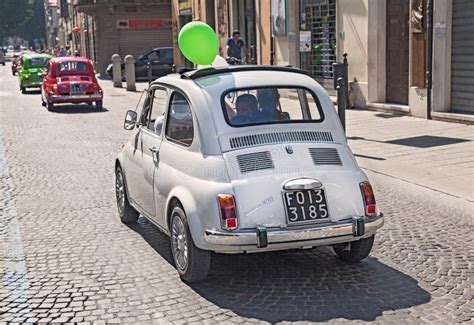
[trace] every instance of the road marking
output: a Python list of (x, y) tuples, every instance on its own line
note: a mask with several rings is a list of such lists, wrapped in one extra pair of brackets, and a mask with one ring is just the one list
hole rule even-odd
[(26, 320), (31, 317), (31, 306), (28, 302), (30, 286), (27, 275), (26, 258), (24, 253), (20, 230), (14, 200), (14, 188), (8, 168), (5, 156), (5, 147), (2, 138), (0, 138), (0, 233), (2, 245), (1, 254), (1, 259), (4, 263), (3, 278), (3, 286), (6, 299), (9, 303), (13, 302), (17, 300), (26, 305), (22, 310), (26, 310), (21, 317)]

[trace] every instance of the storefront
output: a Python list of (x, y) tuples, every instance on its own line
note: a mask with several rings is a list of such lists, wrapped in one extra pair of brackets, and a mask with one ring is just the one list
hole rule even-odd
[(336, 0), (300, 0), (300, 34), (304, 36), (306, 33), (310, 42), (305, 48), (300, 48), (300, 64), (301, 68), (309, 72), (311, 76), (327, 88), (331, 88), (333, 84), (333, 63), (336, 62)]
[(102, 77), (106, 76), (105, 70), (110, 63), (112, 55), (118, 53), (122, 58), (130, 54), (136, 57), (147, 52), (156, 47), (169, 47), (173, 45), (171, 13), (171, 2), (164, 1), (158, 4), (148, 1), (141, 2), (128, 0), (112, 6), (108, 6), (103, 3), (87, 2), (75, 6), (78, 12), (86, 14), (92, 18), (86, 27), (84, 19), (79, 20), (83, 23), (74, 25), (80, 29), (81, 38), (86, 36), (86, 30), (89, 41), (77, 43), (81, 48), (81, 52), (90, 56), (94, 53), (96, 66)]
[(452, 29), (452, 47), (451, 70), (451, 110), (463, 112), (474, 113), (474, 26), (473, 22), (474, 12), (474, 1), (466, 1), (458, 0), (453, 2)]

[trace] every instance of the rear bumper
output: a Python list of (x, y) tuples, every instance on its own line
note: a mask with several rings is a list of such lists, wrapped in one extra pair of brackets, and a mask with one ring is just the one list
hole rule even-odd
[(102, 100), (103, 96), (104, 95), (98, 94), (93, 94), (89, 95), (51, 95), (49, 99), (51, 103), (73, 103), (92, 102)]
[(274, 228), (258, 227), (255, 229), (243, 230), (239, 232), (229, 232), (210, 230), (205, 230), (205, 240), (208, 244), (226, 246), (221, 251), (233, 251), (271, 250), (272, 246), (277, 249), (293, 248), (307, 245), (312, 246), (337, 244), (356, 240), (372, 236), (377, 230), (383, 226), (384, 220), (383, 213), (373, 217), (364, 217), (355, 216), (351, 218), (335, 222), (314, 225), (310, 227), (306, 226), (286, 228)]

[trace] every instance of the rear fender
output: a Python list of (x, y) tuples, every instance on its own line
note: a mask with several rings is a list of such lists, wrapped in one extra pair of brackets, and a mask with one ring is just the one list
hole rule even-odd
[(186, 214), (188, 223), (192, 238), (194, 242), (197, 247), (202, 248), (205, 242), (204, 237), (204, 227), (201, 218), (198, 213), (197, 204), (194, 195), (185, 187), (180, 186), (173, 189), (170, 193), (167, 200), (166, 205), (166, 228), (169, 232), (170, 224), (170, 219), (172, 210), (174, 206), (174, 201), (178, 200), (182, 206)]

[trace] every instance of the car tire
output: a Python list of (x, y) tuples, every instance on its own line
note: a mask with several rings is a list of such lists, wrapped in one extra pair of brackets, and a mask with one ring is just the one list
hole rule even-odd
[(96, 110), (101, 111), (103, 108), (103, 102), (101, 99), (100, 101), (96, 101), (95, 104), (95, 106)]
[(24, 94), (26, 93), (26, 88), (24, 87), (20, 87), (21, 93)]
[(170, 222), (170, 237), (171, 247), (174, 263), (182, 280), (189, 283), (199, 282), (205, 279), (209, 272), (211, 259), (211, 255), (209, 251), (199, 249), (195, 245), (190, 232), (185, 212), (180, 204), (175, 204), (171, 213)]
[(373, 246), (375, 235), (373, 236), (355, 241), (349, 243), (349, 249), (346, 249), (340, 246), (333, 247), (333, 249), (340, 259), (346, 262), (350, 262), (351, 263), (360, 261), (367, 257), (370, 253)]
[(139, 216), (139, 212), (137, 211), (130, 205), (127, 193), (125, 180), (122, 169), (119, 166), (116, 170), (116, 195), (117, 205), (119, 213), (120, 218), (123, 223), (128, 224), (134, 223), (138, 220)]
[(54, 104), (50, 102), (47, 102), (46, 105), (48, 111), (50, 111), (54, 109)]

